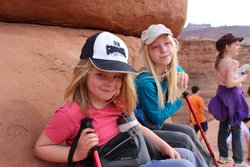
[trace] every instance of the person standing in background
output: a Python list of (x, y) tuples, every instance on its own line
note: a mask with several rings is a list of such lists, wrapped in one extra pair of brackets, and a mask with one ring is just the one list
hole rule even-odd
[[(204, 102), (203, 98), (199, 96), (200, 94), (200, 90), (198, 86), (193, 86), (191, 89), (192, 93), (193, 93), (189, 98), (190, 101), (194, 109), (194, 111), (195, 115), (199, 122), (204, 132), (204, 134), (205, 136), (208, 129), (208, 124), (206, 119), (204, 115), (204, 111), (208, 112), (208, 109)], [(202, 135), (199, 133), (198, 135), (199, 129), (199, 127), (193, 115), (189, 108), (189, 112), (190, 120), (194, 126), (195, 131), (196, 133), (199, 137), (200, 141), (202, 140)]]
[(218, 138), (219, 158), (218, 162), (223, 163), (223, 164), (228, 162), (232, 159), (229, 156), (228, 151), (227, 138), (230, 132), (228, 127), (231, 127), (232, 137), (232, 147), (234, 164), (233, 167), (246, 167), (249, 165), (243, 161), (243, 152), (241, 134), (241, 127), (240, 129), (241, 122), (244, 118), (248, 117), (249, 113), (249, 108), (247, 103), (243, 92), (241, 87), (241, 83), (246, 80), (248, 75), (248, 71), (244, 71), (244, 74), (240, 74), (237, 72), (239, 68), (239, 62), (233, 58), (239, 55), (240, 43), (243, 39), (243, 37), (236, 37), (232, 34), (228, 33), (223, 36), (216, 41), (216, 48), (219, 53), (216, 58), (214, 65), (214, 71), (215, 77), (217, 81), (218, 86), (216, 96), (212, 98), (208, 105), (209, 111), (216, 119), (220, 121), (219, 127)]

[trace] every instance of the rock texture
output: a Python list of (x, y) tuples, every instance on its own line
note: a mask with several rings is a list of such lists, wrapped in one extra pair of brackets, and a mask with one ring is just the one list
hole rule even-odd
[(0, 1), (0, 21), (14, 22), (35, 23), (49, 25), (70, 26), (68, 27), (85, 28), (106, 30), (126, 35), (140, 36), (141, 32), (151, 24), (162, 23), (171, 29), (176, 37), (178, 36), (182, 30), (186, 20), (187, 6), (187, 0), (109, 0), (45, 0), (41, 1), (23, 0), (22, 1), (16, 0), (10, 0), (6, 1)]

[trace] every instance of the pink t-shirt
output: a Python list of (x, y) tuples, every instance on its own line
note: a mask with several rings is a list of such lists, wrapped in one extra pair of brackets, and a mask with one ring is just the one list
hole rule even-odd
[[(55, 112), (55, 114), (48, 123), (45, 128), (45, 132), (48, 137), (54, 142), (59, 144), (66, 141), (67, 145), (71, 145), (80, 127), (81, 118), (82, 119), (86, 117), (86, 115), (82, 114), (80, 110), (80, 107), (76, 102), (71, 105), (67, 102)], [(115, 107), (111, 104), (109, 104), (102, 109), (91, 108), (88, 109), (89, 113), (92, 113), (90, 117), (93, 119), (92, 124), (95, 130), (95, 133), (98, 134), (99, 140), (99, 145), (103, 145), (112, 138), (116, 136), (120, 132), (118, 127), (117, 120), (121, 115), (121, 111), (117, 111)]]
[[(222, 59), (219, 64), (218, 67), (219, 70), (214, 69), (215, 76), (217, 81), (218, 85), (226, 86), (226, 75), (229, 68), (235, 65), (237, 65), (237, 69), (239, 67), (239, 63), (238, 61), (231, 58), (226, 57)], [(234, 73), (234, 79), (237, 79), (239, 77), (236, 73), (235, 71)]]

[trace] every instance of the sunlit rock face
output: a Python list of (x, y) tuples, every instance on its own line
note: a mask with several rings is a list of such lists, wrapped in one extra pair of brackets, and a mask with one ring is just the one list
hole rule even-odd
[(178, 36), (182, 30), (186, 20), (187, 6), (187, 0), (109, 0), (64, 0), (60, 1), (56, 0), (44, 0), (40, 1), (24, 0), (20, 1), (16, 0), (10, 0), (6, 1), (0, 1), (0, 21), (14, 22), (35, 23), (50, 25), (69, 26), (71, 27), (96, 29), (105, 30), (127, 35), (140, 36), (141, 32), (149, 26), (148, 25), (161, 23), (170, 28), (175, 36)]

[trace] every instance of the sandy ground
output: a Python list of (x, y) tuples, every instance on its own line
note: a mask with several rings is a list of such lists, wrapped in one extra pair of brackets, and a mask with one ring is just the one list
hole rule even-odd
[[(218, 160), (219, 156), (219, 154), (217, 144), (217, 134), (219, 125), (219, 121), (215, 120), (213, 120), (209, 122), (208, 126), (209, 128), (206, 136), (207, 136), (208, 143), (210, 144), (211, 149), (212, 149), (214, 154), (215, 154), (216, 159)], [(247, 145), (244, 141), (243, 145), (244, 151), (244, 161), (248, 162), (247, 161)], [(219, 166), (224, 167), (231, 167), (233, 164), (233, 162), (225, 164), (219, 164)], [(229, 149), (229, 154), (232, 155), (232, 151), (230, 150)], [(206, 146), (204, 140), (202, 143)], [(248, 164), (250, 165), (249, 161)]]

